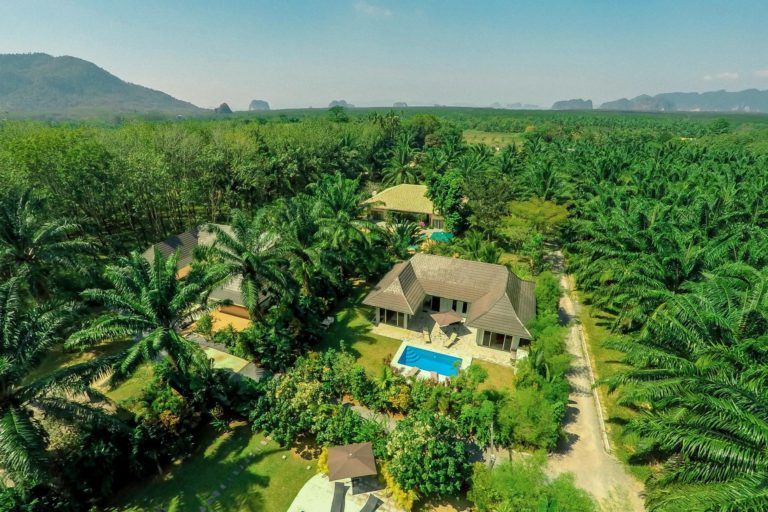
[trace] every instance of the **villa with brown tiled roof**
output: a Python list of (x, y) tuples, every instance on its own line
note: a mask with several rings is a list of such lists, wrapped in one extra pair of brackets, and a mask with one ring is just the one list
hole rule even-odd
[(424, 318), (431, 318), (436, 322), (442, 322), (447, 316), (434, 314), (452, 311), (462, 327), (469, 331), (476, 345), (506, 351), (516, 351), (521, 340), (530, 340), (531, 336), (525, 325), (535, 317), (536, 303), (534, 291), (535, 283), (521, 279), (504, 266), (422, 253), (418, 253), (410, 259), (396, 264), (368, 294), (362, 303), (375, 308), (375, 322), (406, 329), (424, 328)]
[(433, 203), (427, 196), (427, 189), (426, 185), (410, 184), (401, 184), (387, 189), (373, 195), (370, 199), (366, 200), (365, 203), (371, 204), (371, 212), (374, 219), (383, 221), (387, 214), (398, 214), (406, 216), (422, 222), (439, 230), (444, 228), (444, 218), (436, 212)]

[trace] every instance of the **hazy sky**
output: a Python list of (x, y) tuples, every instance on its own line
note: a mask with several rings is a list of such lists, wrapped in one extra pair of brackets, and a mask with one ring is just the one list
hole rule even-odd
[(768, 90), (768, 0), (741, 1), (651, 0), (562, 1), (352, 0), (303, 1), (293, 0), (0, 0), (0, 53), (41, 52), (85, 58), (128, 81), (159, 89), (206, 108), (226, 101), (235, 109), (245, 109), (251, 99), (266, 99), (273, 108), (326, 106), (330, 100), (342, 98), (357, 105), (387, 105), (393, 102), (489, 105), (493, 102), (524, 102), (549, 107), (554, 100), (583, 97), (598, 103), (626, 96), (672, 91), (739, 90), (752, 87)]

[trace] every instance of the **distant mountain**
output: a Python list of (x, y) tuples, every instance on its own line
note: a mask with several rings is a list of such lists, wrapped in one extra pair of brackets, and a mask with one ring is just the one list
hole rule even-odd
[(568, 100), (558, 101), (553, 104), (551, 108), (553, 110), (577, 110), (581, 111), (586, 110), (593, 110), (593, 105), (591, 100), (575, 99)]
[(406, 102), (394, 102), (393, 107), (394, 108), (407, 108), (408, 106)]
[(599, 108), (603, 110), (638, 111), (680, 111), (741, 112), (768, 112), (768, 90), (747, 89), (739, 92), (729, 92), (724, 90), (700, 93), (664, 93), (653, 96), (645, 95), (638, 96), (632, 99), (623, 98), (619, 100), (603, 103)]
[(340, 100), (332, 100), (329, 104), (329, 108), (338, 107), (336, 106), (347, 108), (354, 108), (354, 105), (349, 103), (346, 100), (342, 99)]
[(182, 101), (162, 92), (126, 82), (90, 62), (70, 56), (55, 57), (41, 53), (27, 54), (0, 54), (0, 111), (39, 113), (63, 113), (93, 110), (106, 110), (114, 112), (145, 112), (190, 113), (203, 111), (191, 103)]
[(495, 102), (490, 105), (490, 108), (497, 109), (522, 110), (536, 110), (541, 108), (537, 105), (531, 104), (524, 104), (519, 102), (503, 104)]
[(268, 102), (264, 100), (255, 100), (255, 99), (250, 102), (249, 107), (249, 111), (270, 111), (270, 106)]
[(229, 106), (226, 102), (224, 102), (219, 105), (219, 107), (214, 108), (214, 113), (219, 114), (232, 114), (233, 112)]

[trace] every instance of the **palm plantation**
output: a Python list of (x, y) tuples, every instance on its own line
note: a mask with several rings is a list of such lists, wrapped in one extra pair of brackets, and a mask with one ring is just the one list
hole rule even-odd
[(634, 368), (610, 380), (611, 387), (624, 386), (623, 400), (649, 410), (632, 423), (633, 430), (652, 442), (657, 450), (675, 455), (667, 461), (661, 474), (651, 482), (648, 504), (652, 510), (764, 510), (768, 505), (768, 498), (764, 491), (768, 482), (768, 432), (766, 428), (768, 420), (768, 340), (764, 332), (768, 324), (768, 274), (745, 266), (727, 266), (666, 302), (636, 339), (614, 341), (612, 346), (626, 352), (626, 361)]

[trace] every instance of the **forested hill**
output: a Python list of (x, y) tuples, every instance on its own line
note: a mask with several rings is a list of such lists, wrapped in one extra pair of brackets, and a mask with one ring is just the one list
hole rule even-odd
[(94, 111), (133, 112), (193, 113), (203, 111), (197, 106), (177, 99), (165, 93), (126, 82), (90, 62), (70, 56), (55, 57), (41, 53), (28, 54), (10, 54), (0, 55), (0, 111), (12, 113), (70, 113)]
[(747, 89), (742, 91), (730, 92), (724, 90), (699, 93), (692, 92), (688, 93), (679, 92), (658, 94), (654, 96), (643, 95), (630, 99), (624, 98), (614, 101), (603, 103), (599, 108), (603, 110), (638, 111), (695, 111), (728, 112), (732, 111), (747, 112), (768, 112), (768, 90)]

